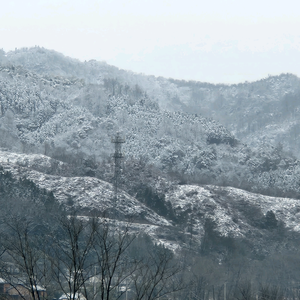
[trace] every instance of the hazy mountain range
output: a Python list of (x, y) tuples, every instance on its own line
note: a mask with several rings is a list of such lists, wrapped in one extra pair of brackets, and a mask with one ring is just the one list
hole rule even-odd
[(139, 226), (149, 226), (153, 239), (162, 241), (170, 247), (190, 247), (198, 245), (204, 252), (209, 230), (214, 231), (219, 242), (228, 246), (233, 241), (245, 240), (254, 255), (262, 254), (292, 246), (291, 234), (298, 234), (300, 188), (299, 133), (300, 81), (296, 76), (289, 74), (269, 77), (255, 82), (226, 85), (176, 80), (133, 73), (96, 61), (82, 62), (64, 56), (56, 52), (37, 47), (5, 53), (0, 51), (0, 135), (2, 176), (11, 176), (17, 191), (19, 179), (25, 178), (38, 188), (53, 192), (55, 200), (67, 207), (74, 206), (82, 210), (82, 214), (88, 214), (94, 210), (112, 212), (114, 207), (112, 182), (113, 166), (111, 155), (114, 151), (111, 139), (118, 131), (127, 139), (122, 148), (125, 154), (120, 201), (115, 208), (119, 215), (133, 217)]

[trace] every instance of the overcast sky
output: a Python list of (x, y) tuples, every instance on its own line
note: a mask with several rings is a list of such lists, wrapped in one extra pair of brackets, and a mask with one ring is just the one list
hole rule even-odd
[(217, 82), (233, 83), (256, 80), (271, 75), (289, 72), (300, 76), (300, 1), (294, 0), (247, 0), (122, 0), (8, 0), (1, 4), (0, 15), (0, 47), (7, 51), (22, 47), (39, 46), (55, 50), (69, 56), (83, 60), (98, 59), (121, 68), (152, 75), (219, 83)]

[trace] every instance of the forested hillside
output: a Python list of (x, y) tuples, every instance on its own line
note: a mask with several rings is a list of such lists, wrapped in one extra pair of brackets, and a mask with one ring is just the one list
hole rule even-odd
[[(285, 140), (281, 145), (277, 140), (272, 142), (271, 128), (279, 128), (284, 135), (285, 122), (290, 122), (290, 118), (296, 119), (296, 108), (285, 113), (279, 108), (284, 104), (273, 105), (274, 100), (280, 103), (287, 100), (296, 90), (298, 80), (295, 76), (289, 75), (268, 78), (259, 82), (228, 86), (176, 81), (137, 74), (121, 70), (103, 63), (92, 61), (83, 63), (52, 51), (38, 48), (17, 50), (2, 56), (1, 77), (1, 110), (0, 129), (2, 133), (1, 145), (14, 151), (42, 153), (78, 166), (79, 175), (89, 172), (109, 181), (111, 177), (111, 162), (108, 161), (113, 149), (110, 139), (118, 130), (127, 138), (124, 147), (128, 168), (137, 161), (148, 166), (153, 166), (165, 176), (171, 176), (182, 182), (230, 185), (265, 194), (298, 197), (299, 193), (298, 175), (299, 171), (299, 161), (287, 150)], [(263, 113), (263, 106), (278, 111), (271, 119), (278, 125), (267, 126), (268, 118), (257, 112), (258, 108)], [(265, 124), (256, 127), (252, 124), (257, 118)], [(254, 135), (258, 129), (271, 133), (265, 137), (262, 133)], [(236, 110), (239, 101), (240, 110)], [(242, 98), (247, 94), (248, 100)], [(258, 96), (258, 89), (262, 95)], [(281, 137), (277, 134), (276, 139)]]
[[(239, 297), (246, 287), (250, 295), (259, 295), (264, 291), (297, 297), (298, 291), (289, 279), (291, 275), (298, 281), (299, 273), (295, 265), (298, 259), (300, 205), (298, 200), (264, 196), (229, 187), (181, 185), (172, 184), (162, 198), (147, 189), (139, 197), (146, 206), (123, 191), (119, 192), (118, 200), (114, 200), (113, 185), (88, 176), (78, 177), (61, 175), (72, 173), (72, 166), (41, 155), (27, 155), (2, 151), (0, 155), (1, 167), (0, 173), (1, 235), (1, 281), (13, 285), (18, 289), (19, 285), (31, 287), (33, 291), (41, 288), (41, 283), (50, 297), (60, 297), (62, 293), (81, 292), (88, 299), (94, 299), (96, 293), (104, 292), (100, 299), (115, 299), (119, 296), (125, 297), (126, 286), (130, 287), (130, 295), (138, 295), (141, 289), (151, 300), (164, 293), (178, 300), (188, 293), (191, 300), (197, 292), (202, 295), (215, 293), (215, 299), (221, 299), (224, 294), (224, 282), (227, 282), (227, 297)], [(101, 285), (99, 281), (113, 279), (114, 285)], [(77, 274), (76, 285), (72, 285), (74, 279), (68, 273)], [(276, 276), (270, 271), (274, 268), (278, 269)], [(152, 290), (153, 284), (161, 288)], [(126, 277), (136, 281), (126, 282)], [(104, 262), (105, 254), (109, 260)], [(110, 269), (116, 263), (116, 269)]]
[(298, 157), (299, 139), (299, 112), (300, 98), (299, 93), (300, 83), (299, 78), (291, 74), (282, 74), (278, 76), (273, 76), (254, 82), (248, 82), (230, 85), (212, 85), (195, 82), (170, 81), (180, 87), (188, 89), (190, 94), (188, 101), (182, 101), (182, 109), (186, 111), (200, 112), (213, 117), (218, 120), (239, 138), (249, 145), (256, 147), (263, 144), (269, 144), (275, 146), (280, 143), (284, 146), (284, 149), (292, 152)]
[(275, 146), (280, 142), (286, 151), (291, 151), (298, 157), (299, 137), (299, 128), (298, 115), (300, 102), (299, 93), (299, 79), (293, 74), (283, 74), (262, 79), (255, 82), (248, 82), (230, 85), (220, 84), (214, 84), (192, 81), (183, 81), (144, 75), (118, 69), (103, 62), (91, 61), (82, 63), (75, 59), (67, 58), (56, 52), (37, 47), (29, 49), (21, 49), (1, 55), (2, 60), (17, 65), (21, 65), (35, 73), (79, 78), (84, 79), (86, 83), (98, 84), (105, 81), (106, 87), (111, 95), (127, 94), (129, 87), (136, 96), (143, 91), (152, 99), (156, 101), (161, 108), (171, 111), (179, 111), (197, 114), (217, 120), (246, 144), (257, 147), (263, 143)]
[[(299, 144), (299, 79), (293, 75), (270, 76), (260, 81), (229, 85), (176, 80), (133, 73), (98, 61), (81, 62), (51, 50), (35, 47), (0, 53), (0, 202), (1, 206), (0, 239), (0, 284), (10, 284), (23, 300), (28, 300), (23, 293), (24, 286), (32, 300), (46, 299), (41, 293), (48, 293), (47, 299), (64, 296), (71, 300), (76, 300), (79, 293), (88, 300), (101, 299), (225, 299), (268, 299), (299, 298), (300, 273), (296, 267), (299, 260), (300, 163), (298, 154)], [(119, 133), (126, 140), (122, 145), (121, 173), (117, 194), (114, 185), (114, 145), (111, 140)], [(8, 297), (2, 289), (1, 296)]]

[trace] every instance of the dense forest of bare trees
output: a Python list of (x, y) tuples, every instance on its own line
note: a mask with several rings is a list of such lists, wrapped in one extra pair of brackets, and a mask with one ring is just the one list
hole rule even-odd
[[(5, 196), (1, 200), (0, 273), (1, 280), (0, 285), (4, 283), (10, 286), (19, 299), (31, 300), (57, 299), (64, 296), (67, 300), (126, 299), (146, 300), (157, 299), (197, 299), (202, 300), (241, 299), (299, 299), (299, 290), (300, 274), (297, 267), (300, 263), (297, 245), (299, 238), (295, 235), (294, 249), (286, 249), (285, 253), (278, 254), (274, 251), (264, 257), (252, 257), (245, 242), (222, 237), (216, 232), (212, 221), (207, 221), (201, 248), (196, 245), (186, 243), (186, 248), (171, 250), (160, 244), (154, 244), (144, 230), (137, 231), (132, 220), (112, 220), (103, 215), (83, 217), (79, 211), (66, 211), (58, 206), (54, 201), (43, 201), (35, 200), (25, 202), (23, 198), (15, 192), (13, 205), (5, 205)], [(270, 211), (266, 218), (266, 227), (270, 232), (270, 239), (276, 239), (274, 214)], [(0, 296), (10, 300), (12, 295), (2, 289)], [(27, 190), (34, 190), (34, 187), (26, 182)], [(43, 197), (51, 199), (51, 194)]]
[[(131, 223), (126, 221), (120, 222), (111, 220), (104, 217), (83, 217), (74, 213), (56, 213), (45, 222), (36, 218), (43, 218), (43, 212), (40, 211), (38, 215), (32, 212), (22, 216), (18, 213), (6, 212), (1, 225), (1, 267), (0, 274), (2, 281), (8, 284), (17, 292), (18, 296), (26, 300), (31, 299), (36, 300), (58, 298), (63, 295), (70, 300), (78, 299), (78, 295), (84, 299), (118, 299), (125, 295), (133, 299), (156, 299), (180, 290), (184, 287), (178, 277), (181, 270), (175, 263), (176, 258), (174, 253), (160, 245), (153, 245), (150, 240), (145, 248), (142, 232), (132, 232)], [(3, 297), (11, 295), (2, 291)], [(47, 290), (44, 294), (39, 293), (40, 290)], [(24, 287), (28, 290), (28, 294), (23, 292)]]

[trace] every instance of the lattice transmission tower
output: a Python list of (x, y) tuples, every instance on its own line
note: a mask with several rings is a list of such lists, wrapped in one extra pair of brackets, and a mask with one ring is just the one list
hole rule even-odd
[(122, 137), (121, 136), (119, 132), (117, 132), (116, 136), (111, 139), (111, 142), (115, 144), (115, 151), (113, 155), (114, 161), (114, 175), (113, 179), (114, 189), (114, 198), (116, 202), (118, 198), (118, 189), (120, 184), (122, 171), (122, 160), (124, 157), (124, 156), (121, 150), (122, 150), (122, 144), (125, 143), (125, 139)]

